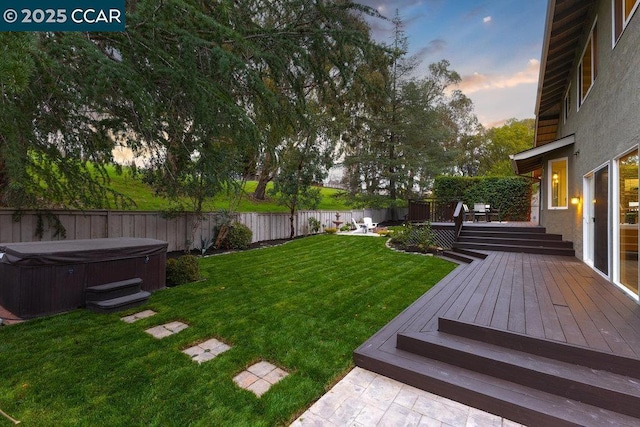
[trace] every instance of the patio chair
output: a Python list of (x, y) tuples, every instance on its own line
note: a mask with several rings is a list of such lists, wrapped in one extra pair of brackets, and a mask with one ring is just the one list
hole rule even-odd
[(463, 204), (463, 221), (473, 221), (473, 212), (471, 212), (466, 204)]
[(473, 217), (474, 221), (479, 221), (479, 220), (482, 216), (486, 222), (488, 218), (487, 215), (487, 205), (483, 203), (476, 203), (474, 204)]
[(491, 206), (490, 205), (486, 205), (486, 211), (487, 221), (492, 221), (497, 220), (499, 223), (501, 220), (500, 209), (498, 208), (491, 208)]
[(376, 228), (378, 225), (378, 223), (374, 223), (372, 222), (372, 218), (368, 217), (364, 217), (363, 220), (363, 221), (366, 226), (368, 230), (372, 230)]
[(357, 223), (355, 219), (353, 218), (352, 217), (352, 222), (356, 229), (357, 230), (362, 232), (365, 233), (367, 232), (367, 225), (363, 223)]

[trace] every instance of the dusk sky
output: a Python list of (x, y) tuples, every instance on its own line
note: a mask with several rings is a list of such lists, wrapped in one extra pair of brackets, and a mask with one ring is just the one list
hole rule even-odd
[[(451, 68), (460, 74), (462, 82), (459, 88), (473, 101), (478, 119), (487, 127), (501, 124), (506, 120), (513, 117), (521, 119), (534, 117), (537, 86), (545, 20), (547, 0), (398, 0), (392, 1), (362, 0), (358, 2), (374, 7), (390, 19), (394, 17), (397, 9), (405, 25), (404, 29), (408, 38), (410, 56), (418, 53), (423, 71), (431, 63), (447, 58), (451, 64)], [(374, 40), (390, 44), (393, 40), (392, 23), (380, 20), (371, 21)]]

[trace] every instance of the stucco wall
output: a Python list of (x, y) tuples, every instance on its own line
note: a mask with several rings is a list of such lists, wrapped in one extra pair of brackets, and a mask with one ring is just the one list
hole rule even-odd
[[(613, 168), (613, 160), (636, 146), (640, 141), (640, 10), (636, 13), (622, 35), (616, 46), (612, 50), (612, 13), (610, 0), (602, 0), (595, 8), (577, 52), (571, 76), (571, 111), (565, 124), (561, 117), (558, 138), (575, 133), (575, 143), (571, 153), (564, 153), (569, 159), (569, 174), (570, 180), (569, 197), (580, 194), (582, 203), (577, 206), (569, 205), (568, 211), (548, 211), (546, 196), (542, 200), (541, 224), (545, 226), (552, 232), (561, 233), (567, 239), (574, 241), (577, 256), (582, 259), (583, 249), (583, 205), (591, 201), (584, 201), (583, 177), (606, 164)], [(598, 31), (598, 74), (590, 92), (579, 110), (577, 106), (577, 66), (596, 16)], [(610, 203), (609, 219), (614, 217), (616, 203)], [(610, 219), (610, 234), (614, 225)], [(609, 188), (611, 195), (612, 183), (610, 179)]]

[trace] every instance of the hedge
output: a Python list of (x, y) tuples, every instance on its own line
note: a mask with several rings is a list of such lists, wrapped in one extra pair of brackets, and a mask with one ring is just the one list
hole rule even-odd
[(472, 210), (474, 203), (481, 203), (490, 204), (492, 208), (500, 209), (500, 220), (521, 221), (528, 221), (530, 217), (530, 208), (532, 189), (532, 180), (524, 177), (456, 177), (442, 176), (435, 179), (434, 188), (434, 197), (441, 201), (451, 202), (464, 201)]

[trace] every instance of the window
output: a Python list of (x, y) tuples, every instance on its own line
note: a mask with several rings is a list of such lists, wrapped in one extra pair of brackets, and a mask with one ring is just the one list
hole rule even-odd
[(640, 0), (612, 0), (613, 10), (613, 44), (615, 45), (619, 39), (634, 13), (638, 7)]
[(595, 22), (578, 66), (578, 74), (577, 78), (578, 84), (578, 107), (581, 106), (593, 85), (593, 84), (597, 76), (597, 24)]
[(568, 192), (568, 172), (567, 170), (568, 158), (562, 158), (549, 161), (548, 174), (548, 179), (549, 209), (566, 209), (568, 206), (568, 200), (567, 196)]

